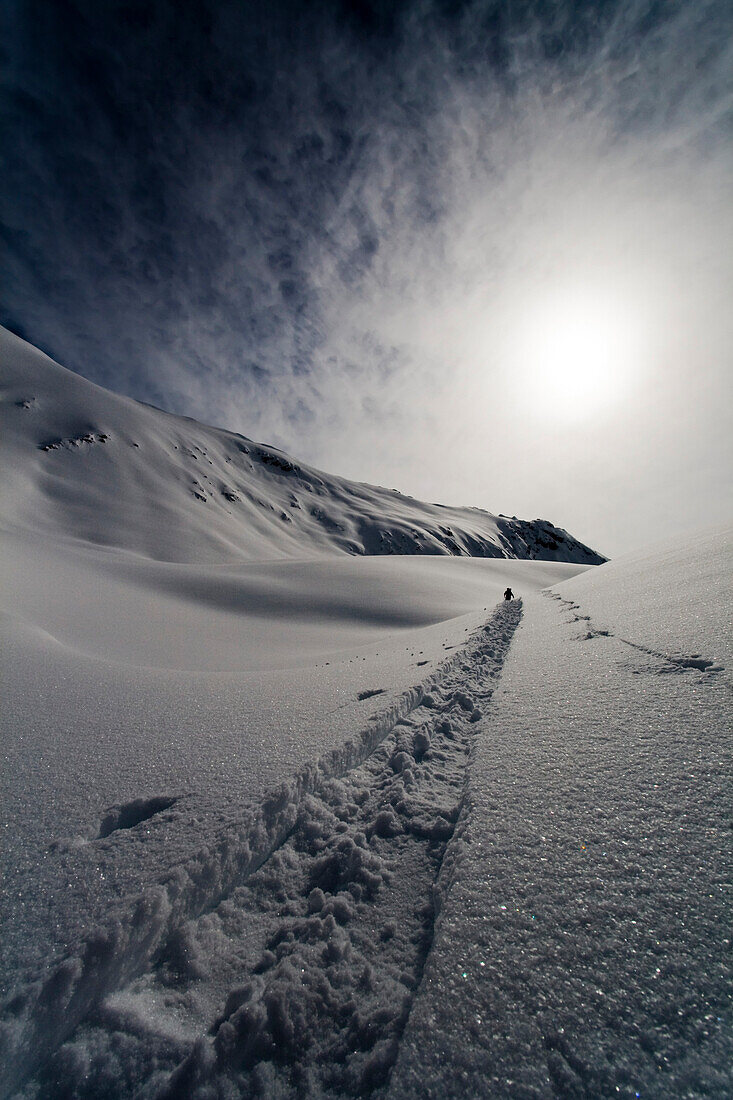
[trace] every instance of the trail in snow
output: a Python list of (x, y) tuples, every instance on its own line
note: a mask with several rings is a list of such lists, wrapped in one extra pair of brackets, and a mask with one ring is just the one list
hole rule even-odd
[(589, 614), (580, 614), (580, 605), (551, 591), (544, 591), (544, 595), (559, 602), (566, 609), (572, 613), (571, 623), (583, 623), (585, 632), (581, 637), (585, 640), (591, 640), (598, 637), (606, 637), (615, 638), (624, 645), (643, 654), (657, 663), (656, 669), (650, 669), (647, 662), (642, 668), (635, 668), (631, 671), (638, 674), (651, 671), (655, 671), (661, 674), (696, 671), (706, 676), (722, 673), (725, 669), (724, 665), (700, 654), (665, 653), (622, 637), (609, 629), (600, 628), (594, 625)]
[[(636, 642), (634, 621), (620, 613), (609, 618), (579, 591), (576, 600), (529, 596), (491, 707), (491, 736), (477, 739), (467, 784), (461, 830), (451, 843), (452, 882), (435, 929), (433, 944), (389, 1082), (388, 1100), (461, 1100), (471, 1097), (553, 1100), (712, 1098), (727, 1100), (733, 1095), (730, 942), (731, 717), (729, 673), (724, 665), (725, 638), (714, 630), (704, 641), (656, 628), (656, 645)], [(665, 622), (670, 581), (666, 578), (646, 607), (650, 623)]]
[[(205, 866), (207, 853), (199, 854), (199, 880), (211, 880), (208, 904), (189, 896), (190, 919), (168, 920), (160, 931), (160, 904), (150, 908), (150, 926), (139, 939), (157, 942), (141, 975), (134, 979), (132, 964), (110, 968), (104, 981), (87, 992), (89, 1015), (21, 1094), (26, 1098), (67, 1094), (86, 1100), (109, 1094), (159, 1100), (177, 1097), (369, 1095), (387, 1081), (431, 943), (439, 895), (436, 883), (460, 814), (472, 743), (521, 616), (521, 600), (500, 606), (486, 625), (421, 688), (410, 695), (410, 704), (390, 711), (391, 719), (377, 724), (370, 746), (362, 736), (348, 768), (320, 765), (313, 780), (280, 794), (262, 816), (270, 835), (269, 853), (227, 883)], [(64, 992), (66, 1011), (84, 996), (82, 982)]]

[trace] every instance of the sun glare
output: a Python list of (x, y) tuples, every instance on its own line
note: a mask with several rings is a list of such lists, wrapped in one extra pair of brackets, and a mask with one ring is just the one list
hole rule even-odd
[(554, 294), (528, 313), (520, 340), (518, 380), (522, 389), (522, 400), (529, 399), (540, 415), (545, 414), (568, 421), (577, 421), (601, 411), (623, 397), (628, 390), (634, 362), (638, 360), (639, 334), (633, 311), (617, 300), (600, 294), (574, 292)]

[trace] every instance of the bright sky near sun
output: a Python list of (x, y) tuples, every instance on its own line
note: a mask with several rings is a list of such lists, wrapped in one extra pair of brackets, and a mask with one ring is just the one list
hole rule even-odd
[(554, 421), (579, 422), (603, 409), (608, 409), (625, 397), (641, 364), (641, 327), (636, 306), (591, 286), (584, 290), (564, 289), (548, 293), (542, 301), (527, 310), (526, 328), (518, 333), (517, 374), (538, 418), (544, 419), (550, 416)]
[(20, 6), (5, 14), (13, 61), (7, 95), (9, 167), (0, 183), (0, 214), (9, 231), (0, 321), (73, 369), (110, 388), (277, 445), (330, 472), (390, 486), (423, 498), (552, 520), (607, 555), (730, 517), (733, 240), (731, 97), (733, 11), (723, 0), (533, 5), (531, 15), (483, 0), (453, 6), (429, 2), (304, 5), (286, 0), (256, 8), (229, 0), (204, 0), (193, 14), (168, 1), (136, 11), (80, 1), (73, 15), (49, 7), (30, 19)]

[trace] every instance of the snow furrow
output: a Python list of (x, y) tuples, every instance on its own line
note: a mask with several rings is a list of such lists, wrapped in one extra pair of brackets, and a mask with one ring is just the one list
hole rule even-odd
[(522, 611), (519, 602), (504, 606), (423, 684), (408, 690), (350, 740), (276, 790), (202, 850), (113, 917), (43, 975), (15, 992), (5, 1005), (0, 1038), (3, 1069), (2, 1097), (10, 1094), (60, 1047), (25, 1095), (53, 1096), (62, 1081), (79, 1080), (75, 1096), (100, 1096), (109, 1059), (115, 1057), (116, 1095), (126, 1095), (123, 1048), (131, 1064), (128, 1081), (140, 1080), (140, 1063), (148, 1063), (149, 1096), (195, 1095), (198, 1081), (233, 1082), (243, 1095), (268, 1094), (274, 1081), (288, 1094), (376, 1089), (389, 1071), (431, 940), (434, 909), (433, 886), (459, 813), (468, 749), (482, 712), (478, 704), (489, 698)]
[[(546, 591), (544, 595), (561, 603), (573, 616), (570, 623), (582, 623), (585, 633), (581, 636), (585, 640), (592, 640), (599, 637), (615, 638), (624, 645), (659, 663), (654, 671), (660, 674), (692, 672), (697, 672), (704, 676), (710, 676), (726, 671), (721, 663), (697, 653), (688, 654), (663, 652), (624, 638), (608, 629), (600, 628), (594, 625), (589, 615), (580, 613), (580, 605), (571, 600), (564, 599), (554, 592)], [(648, 671), (646, 669), (633, 671)]]

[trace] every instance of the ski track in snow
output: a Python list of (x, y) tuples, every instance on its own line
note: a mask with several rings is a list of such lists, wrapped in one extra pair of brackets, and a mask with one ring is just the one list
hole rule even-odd
[[(146, 1100), (205, 1097), (371, 1095), (387, 1082), (432, 940), (441, 893), (450, 874), (446, 853), (460, 816), (471, 747), (521, 615), (521, 601), (500, 605), (486, 624), (424, 684), (408, 692), (349, 743), (269, 796), (256, 813), (136, 902), (107, 929), (99, 929), (44, 980), (17, 993), (5, 1010), (4, 1042), (17, 1076), (10, 1078), (10, 1092), (21, 1084), (21, 1066), (38, 1074), (19, 1094), (30, 1099), (70, 1095), (85, 1100), (111, 1095)], [(117, 807), (119, 819), (104, 826), (110, 832), (157, 807)], [(46, 1039), (45, 1064), (40, 1069), (36, 1035)]]
[[(603, 1097), (731, 1097), (730, 981), (727, 896), (730, 891), (728, 761), (725, 713), (716, 707), (727, 688), (725, 668), (687, 649), (687, 658), (662, 652), (643, 647), (593, 626), (579, 604), (546, 590), (553, 607), (527, 606), (522, 630), (512, 648), (492, 710), (491, 737), (476, 741), (459, 833), (450, 847), (450, 880), (418, 998), (413, 1005), (386, 1093), (387, 1100), (461, 1100), (465, 1097), (588, 1100)], [(643, 671), (649, 675), (641, 709), (627, 686)], [(651, 656), (643, 668), (632, 666), (624, 654), (626, 644)], [(658, 681), (668, 671), (681, 674), (677, 685)], [(566, 626), (555, 634), (549, 623), (557, 616)]]
[(657, 664), (655, 668), (649, 668), (648, 662), (644, 667), (631, 669), (636, 674), (653, 671), (659, 674), (698, 672), (705, 676), (715, 675), (724, 671), (724, 666), (697, 653), (691, 654), (664, 653), (616, 635), (612, 631), (594, 626), (589, 615), (581, 614), (580, 605), (551, 591), (544, 591), (544, 595), (561, 603), (574, 617), (568, 622), (584, 624), (586, 631), (581, 637), (585, 640), (591, 640), (600, 637), (610, 637), (654, 660)]

